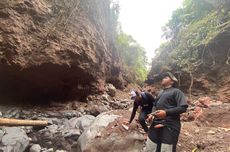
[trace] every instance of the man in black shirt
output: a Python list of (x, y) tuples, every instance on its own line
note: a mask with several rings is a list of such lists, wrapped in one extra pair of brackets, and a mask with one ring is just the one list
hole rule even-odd
[(134, 99), (134, 101), (132, 113), (130, 118), (129, 123), (131, 123), (135, 116), (137, 110), (140, 105), (141, 109), (141, 112), (139, 116), (139, 121), (142, 127), (146, 133), (148, 132), (148, 128), (145, 121), (147, 117), (147, 115), (151, 113), (152, 111), (153, 104), (155, 100), (154, 101), (154, 97), (150, 94), (146, 92), (141, 92), (140, 94), (136, 91), (137, 92), (132, 91), (131, 93), (132, 95), (132, 99)]
[(164, 74), (164, 75), (161, 83), (163, 87), (163, 89), (156, 98), (156, 101), (154, 107), (153, 105), (152, 113), (148, 116), (148, 120), (153, 120), (153, 121), (149, 129), (145, 152), (176, 152), (176, 147), (181, 128), (180, 119), (180, 114), (186, 112), (188, 105), (185, 96), (183, 92), (176, 88), (174, 88), (174, 86), (177, 81), (176, 77), (169, 72), (168, 72)]

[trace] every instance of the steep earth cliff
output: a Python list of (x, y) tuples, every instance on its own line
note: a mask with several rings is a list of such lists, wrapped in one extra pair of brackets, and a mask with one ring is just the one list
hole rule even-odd
[(114, 43), (114, 33), (115, 27), (113, 23), (113, 16), (115, 12), (112, 11), (112, 4), (106, 0), (50, 0), (21, 0), (17, 1), (5, 0), (0, 1), (0, 85), (0, 96), (1, 102), (16, 101), (42, 101), (59, 100), (84, 99), (88, 94), (103, 91), (105, 82), (116, 82), (116, 87), (122, 88), (123, 82), (120, 73), (119, 60)]

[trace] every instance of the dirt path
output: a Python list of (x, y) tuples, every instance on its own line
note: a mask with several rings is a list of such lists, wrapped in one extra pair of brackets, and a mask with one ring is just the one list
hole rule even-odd
[(200, 119), (196, 121), (188, 122), (184, 122), (182, 126), (182, 130), (180, 135), (180, 139), (178, 145), (178, 152), (190, 152), (194, 149), (197, 149), (196, 152), (230, 152), (230, 144), (229, 146), (230, 140), (230, 104), (224, 104), (218, 106), (212, 107), (205, 109), (204, 113)]

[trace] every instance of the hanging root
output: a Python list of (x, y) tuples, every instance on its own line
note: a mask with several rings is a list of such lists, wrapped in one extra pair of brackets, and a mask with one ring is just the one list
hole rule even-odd
[(181, 82), (181, 71), (176, 70), (178, 71), (174, 72), (177, 74), (178, 78), (178, 85), (180, 88)]
[(189, 96), (191, 100), (192, 92), (193, 80), (193, 76), (191, 70), (190, 72), (190, 76), (191, 80), (189, 88)]
[(226, 63), (228, 65), (230, 65), (230, 48), (227, 54), (227, 58)]
[(229, 65), (230, 65), (230, 57), (228, 57), (227, 61), (226, 59), (226, 64)]
[(212, 58), (212, 63), (210, 67), (213, 68), (214, 68), (214, 67), (216, 63), (215, 58), (211, 50), (209, 48), (208, 52), (209, 50), (210, 55)]

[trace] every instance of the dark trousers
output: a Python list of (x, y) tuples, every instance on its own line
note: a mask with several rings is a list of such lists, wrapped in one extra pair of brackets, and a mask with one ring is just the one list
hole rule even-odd
[(153, 142), (157, 144), (157, 151), (155, 152), (160, 152), (161, 150), (161, 143), (170, 144), (168, 145), (173, 145), (173, 152), (176, 152), (176, 147), (178, 140), (178, 136), (179, 138), (180, 131), (178, 131), (172, 128), (166, 126), (161, 128), (155, 129), (157, 128), (152, 128), (152, 127), (151, 125), (151, 130), (149, 132), (149, 137)]
[(147, 115), (151, 113), (151, 110), (141, 110), (141, 112), (139, 116), (139, 121), (142, 127), (146, 133), (148, 132), (148, 128), (145, 119), (146, 121)]

